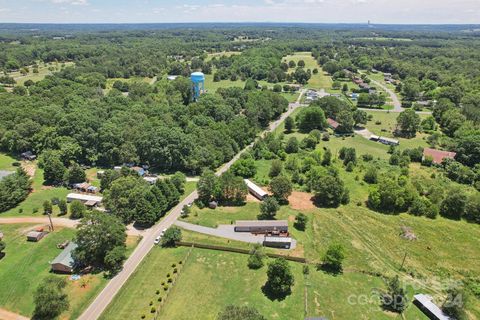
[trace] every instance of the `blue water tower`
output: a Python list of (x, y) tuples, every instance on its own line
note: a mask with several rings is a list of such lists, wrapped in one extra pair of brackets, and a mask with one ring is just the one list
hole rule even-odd
[(194, 99), (198, 99), (201, 93), (205, 92), (205, 77), (204, 73), (200, 72), (195, 72), (191, 74), (191, 80), (193, 84), (193, 93)]

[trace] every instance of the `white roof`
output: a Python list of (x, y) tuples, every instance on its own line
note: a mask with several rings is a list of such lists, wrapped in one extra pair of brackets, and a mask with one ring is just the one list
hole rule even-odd
[(376, 139), (376, 140), (380, 139), (380, 137), (376, 135), (371, 134), (373, 135), (370, 136), (370, 139)]
[(268, 195), (268, 193), (266, 192), (261, 188), (248, 179), (244, 179), (245, 184), (247, 185), (248, 189), (260, 196), (263, 197)]
[(264, 241), (268, 242), (283, 243), (290, 243), (292, 242), (292, 238), (288, 237), (265, 237)]
[(150, 183), (154, 183), (160, 178), (156, 177), (143, 177), (144, 180)]
[(102, 202), (103, 198), (99, 196), (88, 195), (84, 194), (71, 193), (67, 195), (67, 199), (68, 199), (71, 201), (75, 200), (84, 201), (89, 201)]
[(437, 319), (442, 320), (453, 320), (453, 319), (447, 316), (437, 305), (432, 302), (432, 297), (428, 295), (424, 294), (418, 294), (414, 296), (414, 299), (418, 301), (420, 303), (434, 315)]
[(384, 136), (380, 137), (381, 140), (387, 141), (395, 143), (399, 143), (399, 142), (398, 140), (386, 137), (382, 137)]

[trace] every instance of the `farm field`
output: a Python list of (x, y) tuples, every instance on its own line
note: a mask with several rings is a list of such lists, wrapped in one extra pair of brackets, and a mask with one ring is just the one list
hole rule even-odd
[[(25, 76), (20, 73), (20, 71), (10, 72), (8, 75), (16, 80), (17, 85), (23, 85), (27, 80), (31, 80), (35, 82), (42, 80), (48, 75), (50, 75), (54, 72), (59, 71), (66, 67), (75, 66), (74, 62), (59, 62), (55, 63), (40, 63), (38, 69), (39, 73), (33, 73), (33, 68), (31, 65), (29, 68), (29, 73)], [(52, 69), (54, 70), (49, 70)]]
[[(28, 316), (32, 314), (34, 309), (33, 294), (38, 286), (45, 277), (51, 274), (49, 263), (62, 251), (55, 246), (66, 240), (71, 240), (75, 233), (75, 229), (58, 228), (37, 243), (26, 241), (25, 233), (35, 228), (33, 224), (13, 224), (11, 225), (0, 225), (0, 229), (4, 234), (4, 240), (7, 246), (5, 251), (6, 255), (0, 261), (0, 303), (0, 307), (16, 313)], [(71, 281), (68, 275), (55, 275), (67, 279), (68, 284), (66, 290), (69, 297), (70, 309), (62, 315), (62, 319), (75, 319), (84, 309), (102, 288), (107, 283), (107, 279), (101, 274), (88, 275), (77, 281)], [(130, 236), (127, 240), (127, 254), (131, 253), (133, 249), (137, 244), (137, 239)]]

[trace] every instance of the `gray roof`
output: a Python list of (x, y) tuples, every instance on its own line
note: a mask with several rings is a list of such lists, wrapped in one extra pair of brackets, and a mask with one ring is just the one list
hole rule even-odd
[(0, 180), (1, 180), (5, 177), (10, 175), (14, 173), (15, 172), (10, 171), (0, 170)]
[(246, 227), (255, 226), (255, 227), (260, 226), (265, 226), (284, 227), (284, 226), (288, 227), (288, 221), (286, 220), (240, 220), (236, 221), (236, 226), (242, 227)]
[(418, 301), (420, 303), (439, 320), (453, 320), (453, 319), (444, 314), (442, 310), (435, 304), (433, 303), (432, 298), (431, 296), (424, 294), (418, 294), (414, 296), (414, 299)]
[(74, 249), (77, 248), (77, 244), (70, 242), (66, 248), (51, 262), (52, 266), (54, 264), (61, 264), (69, 267), (73, 267), (74, 260), (73, 259), (71, 254)]

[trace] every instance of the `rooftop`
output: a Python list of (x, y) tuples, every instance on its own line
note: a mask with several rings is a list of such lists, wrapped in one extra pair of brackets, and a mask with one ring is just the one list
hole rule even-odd
[(327, 118), (327, 122), (333, 129), (337, 129), (339, 127), (339, 123), (336, 121), (330, 118)]
[(251, 226), (269, 226), (288, 227), (288, 221), (286, 220), (237, 220), (236, 222), (236, 226), (246, 227)]
[(248, 179), (244, 179), (244, 181), (248, 188), (252, 190), (254, 192), (261, 196), (264, 196), (269, 195), (265, 191), (250, 180)]
[(432, 297), (428, 295), (422, 294), (418, 294), (414, 296), (414, 299), (420, 303), (425, 308), (437, 318), (435, 319), (444, 320), (454, 320), (449, 317), (443, 313), (443, 312), (437, 305), (432, 302)]
[(444, 159), (446, 158), (450, 159), (454, 159), (456, 155), (456, 153), (455, 152), (451, 152), (434, 149), (429, 148), (425, 148), (423, 152), (424, 156), (428, 156), (432, 157), (434, 163), (439, 164), (441, 164)]
[(66, 248), (50, 263), (53, 264), (61, 264), (69, 267), (73, 267), (74, 260), (73, 259), (71, 254), (74, 249), (78, 247), (77, 246), (74, 242), (70, 242)]

